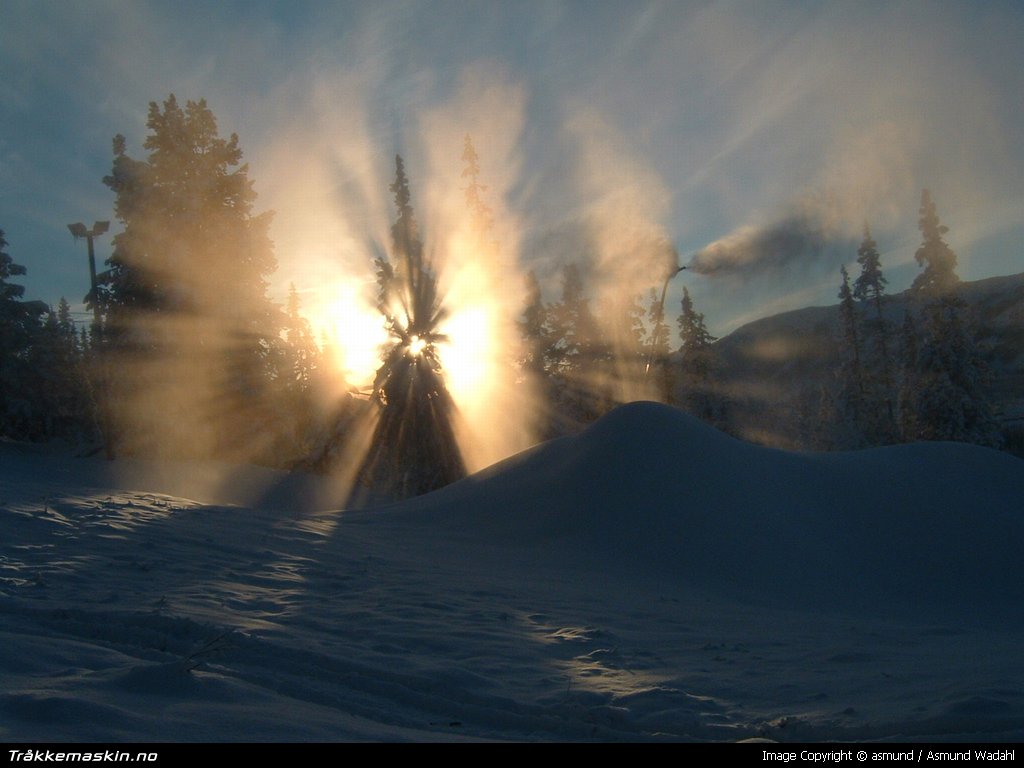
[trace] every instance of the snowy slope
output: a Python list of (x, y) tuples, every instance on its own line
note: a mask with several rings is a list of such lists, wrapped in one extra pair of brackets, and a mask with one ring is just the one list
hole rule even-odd
[[(840, 334), (838, 305), (801, 308), (752, 321), (720, 339), (715, 346), (720, 366), (716, 373), (720, 393), (729, 397), (733, 426), (746, 438), (765, 444), (787, 447), (807, 444), (808, 431), (815, 425), (809, 422), (819, 413), (822, 388), (832, 389), (836, 364), (831, 358)], [(959, 292), (970, 308), (969, 314), (992, 377), (991, 394), (997, 412), (1013, 424), (1024, 415), (1024, 273), (961, 283)], [(908, 311), (917, 311), (909, 290), (888, 297), (885, 314), (897, 335)]]
[(456, 486), (406, 505), (403, 518), (416, 509), (432, 516), (431, 525), (469, 531), (485, 541), (506, 539), (551, 549), (567, 538), (565, 557), (586, 552), (604, 568), (630, 570), (745, 592), (746, 596), (772, 602), (824, 606), (853, 605), (873, 609), (959, 605), (985, 608), (1016, 607), (1024, 598), (1024, 572), (1020, 564), (1024, 532), (1024, 463), (996, 451), (956, 444), (921, 444), (839, 454), (800, 454), (767, 449), (738, 441), (676, 410), (650, 403), (635, 403), (620, 408), (579, 437), (548, 444)]
[(214, 468), (191, 466), (171, 472), (71, 459), (0, 445), (0, 739), (646, 739), (1024, 738), (1024, 662), (1020, 658), (1022, 572), (1024, 463), (1002, 453), (953, 444), (904, 446), (851, 454), (798, 455), (742, 444), (666, 407), (635, 403), (619, 409), (582, 434), (538, 447), (435, 494), (382, 510), (337, 513), (312, 508), (328, 496), (315, 480), (233, 467), (221, 483)]

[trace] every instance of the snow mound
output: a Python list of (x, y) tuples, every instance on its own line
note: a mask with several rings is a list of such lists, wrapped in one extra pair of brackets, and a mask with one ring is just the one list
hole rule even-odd
[(389, 509), (387, 515), (404, 520), (415, 518), (454, 548), (479, 540), (529, 547), (552, 557), (600, 560), (608, 570), (640, 570), (656, 578), (677, 577), (775, 602), (839, 606), (1010, 606), (1024, 598), (1024, 521), (1020, 501), (1024, 496), (1024, 466), (1019, 459), (986, 448), (952, 443), (917, 444), (834, 454), (797, 454), (740, 442), (677, 410), (653, 403), (633, 403), (616, 409), (579, 435), (539, 446), (439, 492)]
[(1024, 717), (1020, 569), (1013, 561), (1021, 543), (1019, 460), (960, 445), (921, 445), (842, 455), (791, 455), (740, 443), (668, 408), (640, 403), (617, 410), (578, 437), (541, 446), (435, 494), (384, 510), (338, 513), (311, 480), (244, 468), (81, 460), (0, 444), (0, 737), (7, 741), (328, 740), (782, 740), (920, 739), (1021, 740)]

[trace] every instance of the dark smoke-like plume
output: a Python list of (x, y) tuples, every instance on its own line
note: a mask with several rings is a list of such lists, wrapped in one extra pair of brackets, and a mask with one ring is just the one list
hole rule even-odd
[(807, 265), (817, 262), (833, 239), (826, 233), (825, 228), (817, 218), (806, 214), (795, 214), (767, 226), (746, 226), (696, 252), (688, 266), (693, 271), (710, 276), (748, 277), (758, 274), (777, 272), (787, 267)]

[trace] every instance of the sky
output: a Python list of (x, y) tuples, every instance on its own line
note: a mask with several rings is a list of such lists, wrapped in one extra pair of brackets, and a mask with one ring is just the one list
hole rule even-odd
[[(674, 318), (683, 284), (717, 336), (755, 318), (811, 304), (834, 304), (840, 264), (852, 265), (865, 221), (876, 238), (892, 291), (903, 290), (914, 277), (921, 189), (930, 188), (965, 280), (1024, 271), (1024, 7), (1016, 2), (337, 2), (207, 2), (2, 0), (0, 24), (0, 223), (15, 261), (27, 267), (26, 296), (54, 303), (63, 295), (79, 310), (89, 283), (84, 245), (71, 239), (66, 224), (108, 219), (117, 233), (112, 193), (101, 183), (111, 166), (111, 138), (123, 133), (131, 156), (142, 157), (148, 104), (174, 93), (181, 102), (206, 98), (224, 136), (237, 132), (258, 196), (256, 211), (275, 210), (272, 236), (279, 265), (270, 292), (281, 301), (292, 282), (312, 313), (372, 280), (372, 242), (385, 243), (394, 154), (406, 157), (415, 205), (425, 231), (443, 228), (445, 204), (459, 191), (463, 134), (473, 135), (498, 234), (520, 272), (533, 268), (556, 299), (559, 269), (570, 260), (590, 261), (595, 284), (640, 288), (661, 284), (665, 261), (644, 257), (642, 243), (667, 240), (685, 265), (695, 253), (718, 254), (716, 268), (685, 272), (673, 281), (668, 314)], [(794, 253), (736, 251), (763, 242), (796, 243)], [(813, 234), (806, 242), (771, 238), (794, 228)], [(96, 242), (99, 259), (109, 256), (109, 234)]]

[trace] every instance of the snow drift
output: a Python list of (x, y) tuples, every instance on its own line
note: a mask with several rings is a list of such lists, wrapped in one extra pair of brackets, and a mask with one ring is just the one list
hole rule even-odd
[(578, 436), (542, 445), (432, 495), (382, 509), (344, 512), (316, 507), (330, 490), (315, 478), (245, 468), (81, 460), (0, 443), (0, 740), (659, 740), (768, 738), (782, 740), (915, 738), (1024, 739), (1024, 661), (1021, 657), (1021, 461), (992, 451), (953, 444), (917, 445), (837, 455), (796, 455), (740, 443), (666, 407), (643, 403), (618, 409)]
[(582, 434), (542, 445), (442, 491), (389, 510), (388, 515), (421, 520), (425, 528), (459, 533), (445, 553), (456, 557), (459, 542), (474, 539), (540, 548), (551, 556), (589, 558), (612, 570), (633, 570), (670, 578), (678, 577), (777, 603), (885, 609), (928, 606), (990, 609), (1005, 605), (1014, 614), (1024, 595), (1024, 509), (1024, 467), (1019, 459), (986, 448), (950, 443), (915, 444), (836, 454), (794, 454), (740, 442), (674, 409), (653, 403), (634, 403), (616, 409)]

